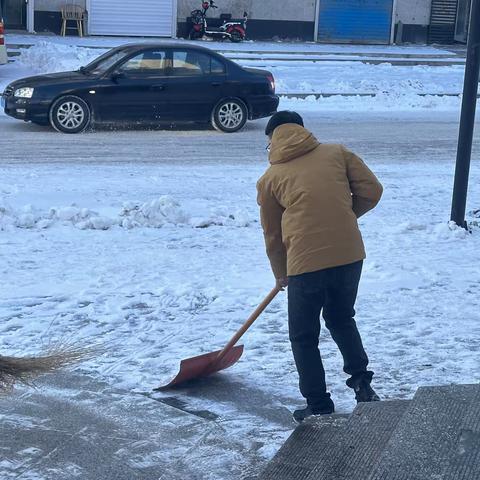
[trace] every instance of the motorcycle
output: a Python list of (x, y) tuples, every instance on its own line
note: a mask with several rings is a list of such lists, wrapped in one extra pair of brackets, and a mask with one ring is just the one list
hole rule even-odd
[(236, 43), (244, 40), (246, 36), (246, 32), (248, 17), (247, 11), (243, 13), (243, 22), (233, 22), (224, 20), (224, 22), (219, 28), (209, 27), (206, 16), (207, 12), (210, 8), (215, 9), (219, 8), (215, 5), (214, 0), (202, 1), (202, 9), (196, 9), (191, 12), (191, 16), (193, 27), (190, 32), (189, 37), (192, 41), (200, 38), (207, 37), (224, 40), (228, 39), (232, 42)]

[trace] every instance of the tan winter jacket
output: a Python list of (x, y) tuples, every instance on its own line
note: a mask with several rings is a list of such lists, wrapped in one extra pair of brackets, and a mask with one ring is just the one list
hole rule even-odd
[(376, 206), (382, 195), (382, 185), (361, 159), (341, 145), (333, 144), (320, 144), (310, 132), (299, 125), (285, 124), (275, 129), (272, 139), (269, 160), (271, 165), (257, 183), (258, 199), (267, 252), (275, 277), (280, 278), (352, 263), (365, 258), (365, 250), (356, 219)]

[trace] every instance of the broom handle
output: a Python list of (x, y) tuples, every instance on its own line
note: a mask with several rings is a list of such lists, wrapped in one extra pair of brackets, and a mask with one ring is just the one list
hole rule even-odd
[(247, 320), (242, 326), (235, 334), (224, 348), (220, 352), (214, 362), (220, 362), (225, 356), (234, 346), (238, 341), (255, 321), (259, 316), (271, 302), (279, 292), (280, 290), (279, 288), (275, 287), (255, 310)]

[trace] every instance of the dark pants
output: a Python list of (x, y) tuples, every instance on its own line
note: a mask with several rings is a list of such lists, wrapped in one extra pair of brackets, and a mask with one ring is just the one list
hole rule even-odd
[(369, 383), (374, 373), (367, 370), (368, 360), (354, 318), (355, 312), (354, 308), (363, 261), (289, 277), (288, 291), (289, 332), (292, 349), (300, 380), (300, 390), (310, 406), (320, 406), (329, 400), (330, 395), (326, 390), (325, 373), (318, 346), (320, 330), (320, 313), (323, 308), (323, 319), (343, 357), (344, 363), (344, 371), (351, 376), (347, 381), (347, 385), (351, 387), (359, 380), (365, 378)]

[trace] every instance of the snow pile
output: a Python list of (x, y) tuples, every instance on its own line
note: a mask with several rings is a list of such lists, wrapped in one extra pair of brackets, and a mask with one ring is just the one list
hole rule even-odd
[(337, 96), (323, 97), (317, 98), (313, 95), (303, 98), (291, 98), (281, 97), (281, 109), (300, 109), (303, 111), (320, 111), (324, 112), (351, 111), (368, 111), (375, 112), (394, 111), (398, 112), (422, 110), (455, 111), (459, 110), (461, 103), (461, 96), (454, 96), (442, 97), (430, 95), (421, 96), (415, 93), (405, 94), (386, 94), (382, 93), (374, 96), (353, 96), (347, 97)]
[(466, 229), (458, 226), (452, 221), (440, 224), (435, 226), (434, 230), (434, 234), (438, 240), (450, 241), (455, 242), (458, 240), (460, 240), (468, 238), (470, 234)]
[[(422, 94), (459, 94), (462, 90), (462, 84), (464, 69), (463, 65), (437, 66), (425, 66), (419, 65), (401, 66), (384, 63), (376, 65), (363, 63), (358, 61), (350, 62), (321, 62), (317, 63), (303, 62), (292, 62), (270, 61), (265, 67), (274, 73), (278, 93), (349, 93)], [(302, 69), (302, 76), (298, 77), (293, 72)], [(254, 62), (248, 65), (254, 67)]]
[(183, 212), (179, 204), (169, 196), (163, 196), (150, 202), (141, 204), (129, 203), (125, 203), (120, 215), (123, 219), (121, 221), (121, 226), (125, 228), (145, 227), (160, 228), (168, 224), (175, 225), (188, 224), (189, 218), (187, 214)]
[(47, 211), (43, 211), (31, 205), (26, 205), (16, 210), (3, 201), (0, 205), (0, 231), (10, 228), (35, 229), (46, 229), (55, 225), (72, 226), (82, 230), (107, 230), (113, 227), (119, 227), (127, 229), (140, 228), (161, 228), (167, 226), (178, 226), (185, 225), (197, 228), (207, 228), (213, 226), (247, 227), (256, 222), (245, 211), (238, 209), (232, 210), (226, 207), (216, 207), (206, 216), (192, 217), (183, 210), (179, 203), (170, 196), (162, 196), (149, 202), (142, 203), (136, 202), (125, 202), (118, 215), (108, 216), (87, 208), (82, 208), (75, 205), (64, 207), (52, 207)]
[(4, 203), (0, 204), (0, 231), (10, 227), (29, 229), (43, 229), (51, 227), (57, 224), (73, 226), (80, 229), (107, 230), (116, 225), (128, 229), (138, 227), (160, 228), (167, 225), (180, 225), (189, 223), (189, 217), (175, 200), (168, 196), (163, 196), (156, 199), (142, 204), (133, 202), (125, 203), (118, 215), (110, 217), (86, 208), (81, 208), (75, 205), (64, 207), (52, 207), (46, 212), (29, 205), (16, 210)]
[(42, 41), (35, 45), (21, 50), (21, 54), (17, 61), (21, 63), (36, 73), (48, 73), (75, 70), (89, 63), (102, 54), (107, 50), (70, 46), (46, 41)]
[(207, 218), (195, 218), (192, 222), (195, 227), (200, 228), (207, 228), (213, 226), (247, 227), (258, 220), (250, 218), (247, 212), (240, 209), (236, 209), (232, 212), (230, 212), (229, 208), (224, 206), (220, 206), (213, 209)]
[(72, 225), (80, 229), (89, 229), (106, 230), (119, 223), (113, 219), (101, 216), (98, 213), (85, 208), (80, 208), (75, 206), (51, 208), (48, 212), (43, 212), (31, 205), (26, 205), (17, 211), (11, 208), (4, 207), (0, 207), (0, 231), (12, 227), (27, 229), (43, 229), (51, 227), (56, 224)]

